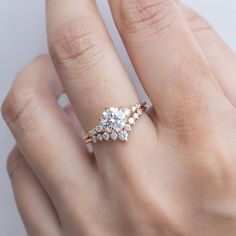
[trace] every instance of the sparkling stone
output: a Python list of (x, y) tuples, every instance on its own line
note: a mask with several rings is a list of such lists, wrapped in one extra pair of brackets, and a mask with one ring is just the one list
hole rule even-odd
[(96, 129), (97, 132), (101, 132), (103, 128), (103, 126), (99, 124), (100, 125), (97, 125), (95, 129)]
[(131, 131), (131, 126), (128, 124), (127, 124), (124, 126), (124, 130), (128, 132)]
[(91, 130), (90, 132), (89, 130), (89, 134), (91, 137), (95, 135), (96, 133), (96, 131), (95, 130)]
[(108, 108), (105, 112), (103, 112), (101, 119), (101, 123), (104, 129), (109, 132), (118, 132), (124, 128), (125, 122), (127, 118), (126, 114), (125, 114), (124, 110), (118, 108), (110, 107), (112, 108)]
[(111, 135), (111, 139), (113, 140), (117, 140), (118, 136), (117, 133), (113, 132)]
[(141, 116), (143, 112), (140, 108), (139, 110), (138, 108), (137, 113), (140, 117)]
[(134, 113), (133, 116), (133, 117), (136, 121), (139, 117), (139, 114), (138, 113)]
[(97, 139), (94, 135), (92, 138), (93, 143), (96, 143), (97, 141)]
[(102, 141), (103, 139), (102, 135), (100, 134), (97, 135), (97, 140)]
[(135, 112), (137, 108), (138, 107), (134, 106), (131, 108), (132, 112)]
[(135, 123), (135, 119), (132, 117), (131, 116), (128, 120), (129, 124), (134, 125)]
[(119, 139), (122, 141), (127, 141), (128, 139), (128, 133), (125, 131), (121, 131), (119, 134)]
[(110, 137), (108, 133), (103, 133), (103, 135), (102, 136), (104, 140), (109, 140)]
[(131, 112), (130, 109), (126, 108), (124, 111), (125, 115), (128, 116), (129, 116)]

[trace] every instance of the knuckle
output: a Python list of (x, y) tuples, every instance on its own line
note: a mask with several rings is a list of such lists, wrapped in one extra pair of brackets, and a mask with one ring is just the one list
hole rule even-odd
[(2, 113), (4, 118), (11, 128), (14, 128), (15, 125), (24, 118), (23, 120), (24, 120), (32, 116), (32, 113), (37, 106), (37, 104), (39, 101), (38, 97), (39, 95), (36, 89), (32, 87), (27, 86), (27, 84), (25, 85), (24, 83), (17, 85), (22, 78), (21, 79), (22, 74), (20, 74), (18, 78), (16, 80), (16, 86), (13, 85), (13, 87), (10, 91), (5, 100), (2, 106)]
[(7, 170), (10, 177), (10, 178), (14, 178), (13, 177), (18, 171), (20, 169), (24, 166), (24, 160), (22, 155), (19, 150), (14, 149), (9, 155), (7, 159)]
[(80, 20), (67, 23), (63, 26), (56, 32), (52, 38), (50, 45), (50, 50), (52, 55), (56, 60), (60, 64), (65, 64), (70, 63), (74, 61), (78, 62), (84, 66), (82, 67), (90, 67), (95, 63), (102, 57), (103, 53), (103, 41), (102, 37), (98, 31), (91, 22), (91, 19), (78, 19)]
[(123, 1), (120, 9), (121, 21), (121, 30), (126, 33), (131, 34), (139, 33), (143, 33), (148, 36), (154, 34), (166, 31), (172, 23), (176, 14), (174, 7), (172, 2), (168, 0), (151, 0), (147, 1), (135, 0), (131, 0), (127, 1)]
[[(38, 72), (45, 68), (45, 64), (50, 60), (49, 56), (45, 55), (41, 55), (36, 58), (31, 63), (27, 65), (20, 71), (19, 71), (13, 84), (9, 92), (2, 105), (1, 110), (2, 114), (6, 121), (9, 125), (13, 125), (23, 117), (27, 114), (30, 115), (34, 110), (37, 106), (40, 100), (42, 86), (38, 86), (40, 82), (37, 77)], [(34, 75), (35, 79), (29, 79)]]

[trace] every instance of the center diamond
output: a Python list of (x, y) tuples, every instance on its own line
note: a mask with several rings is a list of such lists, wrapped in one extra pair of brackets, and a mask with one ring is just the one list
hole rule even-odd
[(110, 107), (112, 108), (109, 108), (105, 111), (103, 113), (101, 119), (101, 123), (104, 129), (108, 131), (109, 132), (118, 132), (124, 128), (126, 119), (127, 119), (127, 115), (126, 115), (125, 111), (118, 108)]

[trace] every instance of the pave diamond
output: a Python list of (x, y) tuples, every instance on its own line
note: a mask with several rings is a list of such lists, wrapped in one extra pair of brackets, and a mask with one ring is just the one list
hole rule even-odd
[(139, 117), (139, 114), (138, 113), (134, 113), (133, 116), (133, 117), (136, 121)]
[(95, 129), (96, 129), (97, 132), (101, 132), (103, 128), (103, 126), (99, 124), (100, 125), (97, 125)]
[(103, 133), (103, 135), (102, 136), (104, 140), (109, 140), (110, 137), (108, 133)]
[(140, 117), (141, 116), (143, 112), (141, 111), (143, 110), (139, 109), (138, 108), (137, 113)]
[(135, 119), (132, 117), (130, 117), (128, 121), (131, 125), (134, 125), (135, 123)]
[(128, 124), (127, 124), (124, 126), (124, 130), (128, 132), (131, 131), (131, 126)]
[(111, 132), (118, 132), (123, 129), (124, 125), (125, 127), (125, 121), (126, 123), (127, 116), (124, 111), (118, 108), (110, 107), (112, 108), (108, 108), (105, 112), (103, 112), (101, 119), (101, 124), (106, 131)]
[(103, 139), (102, 135), (100, 134), (97, 135), (97, 140), (102, 141)]
[(92, 138), (92, 142), (95, 143), (97, 142), (97, 139), (94, 135)]
[(114, 131), (111, 135), (111, 139), (115, 141), (116, 139), (117, 141), (118, 136), (116, 132), (115, 134)]
[(128, 139), (128, 133), (125, 131), (121, 131), (119, 134), (119, 139), (122, 141), (127, 141)]

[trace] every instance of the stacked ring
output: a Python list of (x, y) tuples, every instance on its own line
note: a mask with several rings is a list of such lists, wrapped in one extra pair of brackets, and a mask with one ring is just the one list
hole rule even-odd
[(129, 134), (131, 131), (132, 127), (141, 116), (147, 109), (145, 101), (144, 103), (140, 103), (133, 106), (129, 108), (119, 107), (120, 108), (112, 107), (108, 108), (104, 111), (100, 117), (100, 122), (92, 129), (85, 134), (84, 139), (86, 143), (91, 143), (89, 142), (95, 143), (99, 141), (106, 141), (111, 140), (116, 141), (120, 140), (121, 141), (128, 141)]

